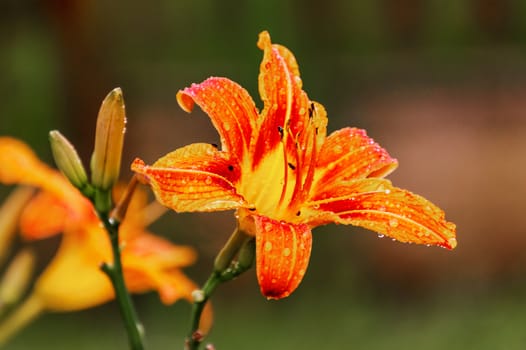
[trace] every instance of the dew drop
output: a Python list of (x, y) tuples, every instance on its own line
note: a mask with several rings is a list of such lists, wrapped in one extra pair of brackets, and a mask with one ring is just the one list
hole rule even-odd
[(337, 154), (341, 154), (343, 151), (343, 147), (340, 145), (336, 145), (335, 147), (334, 145), (333, 151)]
[(264, 245), (264, 249), (266, 252), (270, 252), (272, 249), (272, 243), (267, 241)]
[(277, 280), (273, 278), (271, 281), (272, 284), (274, 284), (278, 281)]
[(223, 127), (225, 131), (229, 131), (231, 128), (230, 124), (229, 123), (225, 123), (224, 122)]
[(398, 227), (399, 223), (397, 219), (393, 218), (389, 220), (389, 226), (393, 228), (394, 228)]
[(305, 112), (305, 108), (301, 107), (303, 108), (300, 108), (299, 113), (299, 115), (304, 115), (306, 111)]
[(291, 253), (291, 252), (290, 248), (287, 248), (283, 249), (283, 253), (282, 251), (283, 256), (288, 257)]
[(212, 184), (212, 178), (209, 176), (207, 176), (205, 180), (205, 183), (208, 185)]
[(384, 194), (390, 194), (391, 192), (391, 190), (390, 189), (386, 189), (384, 192), (386, 193)]
[(378, 234), (378, 238), (384, 238), (384, 235), (382, 234)]

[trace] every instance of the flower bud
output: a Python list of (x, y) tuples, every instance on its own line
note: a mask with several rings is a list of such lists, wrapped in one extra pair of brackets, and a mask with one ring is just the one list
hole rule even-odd
[(26, 248), (17, 254), (7, 269), (0, 283), (0, 305), (5, 306), (12, 305), (18, 302), (25, 293), (31, 279), (35, 264), (35, 256), (32, 250)]
[(118, 179), (120, 170), (122, 150), (123, 146), (126, 120), (125, 113), (125, 107), (121, 89), (117, 88), (109, 93), (104, 100), (99, 111), (97, 122), (94, 151), (91, 160), (92, 185), (98, 189), (107, 190), (111, 188)]
[(12, 191), (12, 192), (0, 208), (0, 265), (3, 263), (5, 258), (8, 254), (13, 242), (13, 240), (16, 234), (16, 230), (20, 217), (22, 211), (34, 193), (34, 189), (29, 187), (19, 187)]
[(245, 242), (249, 237), (242, 231), (236, 228), (232, 235), (216, 257), (214, 264), (214, 271), (221, 273), (231, 266), (234, 258), (239, 252), (239, 251)]
[(54, 130), (49, 133), (49, 137), (52, 153), (56, 164), (58, 168), (74, 186), (81, 190), (88, 185), (88, 179), (82, 162), (74, 146), (57, 130)]
[(241, 270), (247, 270), (253, 266), (255, 259), (256, 250), (255, 245), (255, 237), (250, 237), (243, 245), (240, 250), (237, 260), (238, 266)]

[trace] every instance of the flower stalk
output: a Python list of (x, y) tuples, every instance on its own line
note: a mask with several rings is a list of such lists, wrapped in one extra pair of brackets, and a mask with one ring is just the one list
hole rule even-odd
[(115, 209), (113, 209), (112, 190), (119, 177), (126, 122), (125, 107), (121, 89), (117, 88), (109, 93), (103, 101), (98, 114), (95, 139), (95, 144), (90, 164), (91, 170), (91, 183), (88, 183), (87, 176), (75, 149), (59, 132), (53, 130), (50, 134), (51, 145), (56, 163), (72, 184), (81, 190), (84, 196), (90, 199), (100, 220), (108, 234), (111, 245), (113, 263), (104, 262), (100, 268), (107, 276), (112, 284), (128, 336), (131, 350), (143, 350), (143, 327), (139, 320), (124, 278), (119, 237), (119, 230), (120, 224), (124, 217), (137, 183), (135, 177), (133, 177), (123, 197)]
[[(126, 286), (123, 273), (121, 254), (121, 248), (119, 240), (119, 229), (121, 221), (124, 219), (127, 208), (137, 184), (134, 176), (115, 210), (110, 212), (111, 204), (111, 196), (109, 196), (109, 207), (105, 201), (99, 208), (100, 203), (96, 202), (97, 197), (94, 198), (94, 204), (98, 215), (108, 233), (111, 245), (113, 257), (113, 264), (103, 263), (100, 268), (108, 277), (112, 283), (120, 310), (128, 336), (131, 350), (143, 350), (144, 329), (139, 319), (129, 292)], [(98, 192), (104, 194), (109, 191), (98, 190)]]
[(103, 213), (99, 212), (98, 214), (106, 229), (110, 238), (113, 256), (113, 264), (103, 263), (101, 269), (109, 278), (115, 291), (116, 297), (128, 336), (131, 350), (140, 350), (144, 349), (143, 340), (143, 327), (138, 317), (130, 295), (126, 287), (123, 275), (122, 263), (121, 258), (119, 240), (119, 230), (120, 222), (109, 216), (107, 212)]
[(253, 266), (255, 254), (255, 241), (254, 237), (249, 236), (237, 227), (234, 232), (223, 248), (215, 259), (214, 268), (212, 273), (201, 289), (194, 291), (193, 296), (194, 301), (191, 314), (191, 328), (186, 341), (185, 350), (197, 350), (203, 340), (204, 334), (199, 329), (200, 320), (205, 306), (217, 287), (222, 283), (234, 279)]
[(118, 215), (112, 215), (112, 189), (119, 177), (126, 122), (125, 107), (121, 89), (117, 87), (107, 95), (102, 104), (98, 115), (95, 139), (95, 145), (91, 161), (91, 181), (95, 190), (94, 195), (91, 199), (99, 217), (108, 233), (112, 249), (113, 263), (103, 263), (101, 269), (109, 278), (113, 286), (132, 350), (143, 350), (143, 327), (139, 320), (130, 295), (125, 283), (121, 258), (121, 249), (119, 241), (119, 229), (120, 223), (124, 216), (131, 197), (136, 186), (136, 181), (133, 179), (117, 211)]

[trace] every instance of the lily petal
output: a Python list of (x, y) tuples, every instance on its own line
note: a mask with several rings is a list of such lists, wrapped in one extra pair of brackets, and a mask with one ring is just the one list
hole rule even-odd
[(39, 192), (26, 206), (23, 211), (20, 218), (20, 230), (21, 234), (25, 239), (32, 240), (46, 238), (63, 232), (68, 220), (68, 209), (63, 202), (46, 192)]
[(392, 186), (389, 180), (372, 178), (349, 182), (333, 192), (334, 197), (309, 203), (309, 210), (313, 210), (317, 213), (312, 213), (310, 225), (318, 225), (332, 222), (360, 226), (403, 242), (433, 245), (438, 245), (452, 250), (457, 244), (455, 236), (455, 224), (446, 221), (444, 212), (428, 200), (409, 191)]
[[(124, 273), (127, 287), (135, 293), (145, 292), (156, 289), (162, 302), (167, 306), (183, 298), (193, 303), (192, 293), (199, 287), (181, 272), (180, 268), (185, 267), (193, 263), (197, 257), (195, 252), (191, 247), (177, 246), (166, 240), (152, 234), (144, 233), (127, 240), (124, 245), (123, 256)], [(203, 333), (207, 333), (211, 327), (212, 321), (212, 310), (211, 305), (207, 303), (200, 324), (200, 329)], [(129, 231), (123, 231), (128, 237)]]
[(131, 234), (132, 238), (124, 242), (126, 255), (124, 257), (130, 256), (139, 257), (143, 260), (147, 260), (148, 262), (157, 266), (166, 268), (167, 267), (185, 267), (194, 263), (196, 259), (196, 253), (191, 247), (179, 246), (173, 244), (167, 240), (149, 233), (142, 231), (140, 235), (134, 235), (131, 231), (122, 231), (127, 234), (125, 238)]
[(76, 218), (87, 215), (92, 212), (92, 207), (87, 199), (83, 197), (77, 189), (70, 185), (69, 181), (61, 174), (48, 166), (40, 160), (32, 150), (24, 143), (16, 139), (8, 137), (0, 137), (0, 183), (11, 184), (23, 184), (38, 187), (52, 194), (58, 199), (67, 204), (69, 214)]
[(255, 131), (258, 117), (258, 112), (252, 99), (246, 90), (234, 82), (226, 78), (212, 77), (199, 84), (193, 84), (189, 87), (182, 90), (177, 93), (177, 99), (180, 106), (186, 111), (190, 113), (195, 102), (206, 112), (220, 135), (222, 146), (222, 150), (230, 153), (240, 162), (243, 160), (246, 153), (249, 149), (252, 136)]
[(174, 151), (161, 158), (151, 166), (147, 166), (142, 160), (136, 159), (132, 164), (131, 169), (141, 175), (145, 181), (149, 183), (159, 202), (179, 212), (188, 211), (205, 211), (226, 210), (240, 207), (246, 204), (244, 198), (236, 192), (235, 182), (240, 178), (240, 167), (230, 159), (228, 153), (218, 151), (214, 146), (207, 144), (192, 144)]
[[(260, 66), (259, 83), (259, 93), (264, 104), (264, 108), (261, 114), (261, 125), (253, 156), (253, 168), (257, 167), (263, 157), (279, 145), (283, 137), (287, 138), (289, 134), (296, 135), (303, 126), (303, 119), (308, 116), (309, 101), (306, 93), (301, 90), (302, 84), (297, 63), (292, 53), (285, 47), (271, 43), (270, 35), (265, 31), (259, 35), (258, 47), (264, 51), (264, 56)], [(296, 140), (291, 140), (291, 144), (293, 147)], [(295, 162), (295, 156), (290, 161)]]
[(256, 257), (257, 275), (262, 294), (269, 298), (276, 299), (286, 297), (292, 293), (300, 283), (306, 271), (310, 257), (312, 242), (311, 228), (304, 224), (295, 225), (284, 222), (277, 221), (264, 216), (253, 216), (256, 232)]
[(348, 180), (372, 177), (384, 177), (393, 171), (398, 165), (396, 159), (390, 157), (386, 150), (381, 147), (372, 139), (368, 137), (365, 130), (354, 128), (345, 128), (336, 131), (327, 137), (320, 151), (316, 166), (316, 175), (313, 193), (316, 193), (316, 198), (323, 197), (327, 191), (332, 191), (334, 187), (338, 187), (340, 183)]
[(47, 310), (63, 312), (80, 310), (92, 307), (107, 302), (115, 296), (110, 281), (99, 269), (100, 264), (108, 260), (111, 256), (111, 248), (103, 230), (97, 223), (85, 223), (84, 229), (64, 234), (59, 248), (55, 256), (38, 279), (35, 286), (35, 292), (43, 300)]

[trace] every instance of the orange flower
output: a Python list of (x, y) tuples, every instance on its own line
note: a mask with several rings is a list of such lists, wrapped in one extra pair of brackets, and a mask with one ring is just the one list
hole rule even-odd
[(221, 149), (209, 144), (192, 144), (170, 153), (148, 167), (140, 158), (133, 162), (132, 169), (148, 182), (161, 203), (177, 211), (208, 211), (236, 209), (240, 229), (256, 237), (256, 259), (258, 280), (263, 294), (270, 298), (285, 298), (299, 285), (307, 267), (311, 250), (311, 231), (313, 227), (333, 222), (361, 226), (404, 242), (439, 245), (451, 249), (456, 246), (455, 225), (446, 221), (443, 212), (427, 200), (408, 191), (394, 187), (384, 177), (396, 168), (398, 162), (360, 129), (344, 128), (326, 136), (327, 117), (323, 106), (310, 100), (302, 88), (298, 66), (292, 53), (285, 47), (271, 43), (268, 32), (261, 32), (257, 46), (264, 51), (259, 77), (259, 90), (264, 108), (259, 114), (253, 101), (245, 89), (228, 79), (213, 77), (178, 92), (177, 99), (183, 110), (190, 112), (196, 102), (209, 116), (221, 139)]
[[(0, 137), (0, 182), (8, 184), (23, 184), (37, 187), (42, 190), (29, 202), (20, 217), (20, 229), (24, 238), (30, 240), (46, 237), (62, 232), (63, 239), (55, 256), (36, 282), (32, 293), (22, 310), (27, 313), (37, 314), (41, 311), (74, 311), (99, 305), (114, 298), (114, 292), (108, 277), (100, 270), (101, 262), (112, 262), (112, 253), (108, 236), (95, 213), (92, 204), (57, 171), (50, 168), (39, 160), (27, 146), (18, 140), (6, 137)], [(149, 219), (145, 216), (146, 194), (139, 191), (133, 198), (126, 217), (120, 227), (120, 236), (122, 243), (122, 259), (125, 281), (130, 291), (138, 293), (157, 289), (163, 303), (170, 304), (181, 298), (192, 300), (191, 292), (197, 287), (179, 270), (195, 261), (195, 253), (191, 248), (177, 246), (166, 240), (149, 233), (146, 229)], [(0, 340), (4, 337), (0, 329)]]

